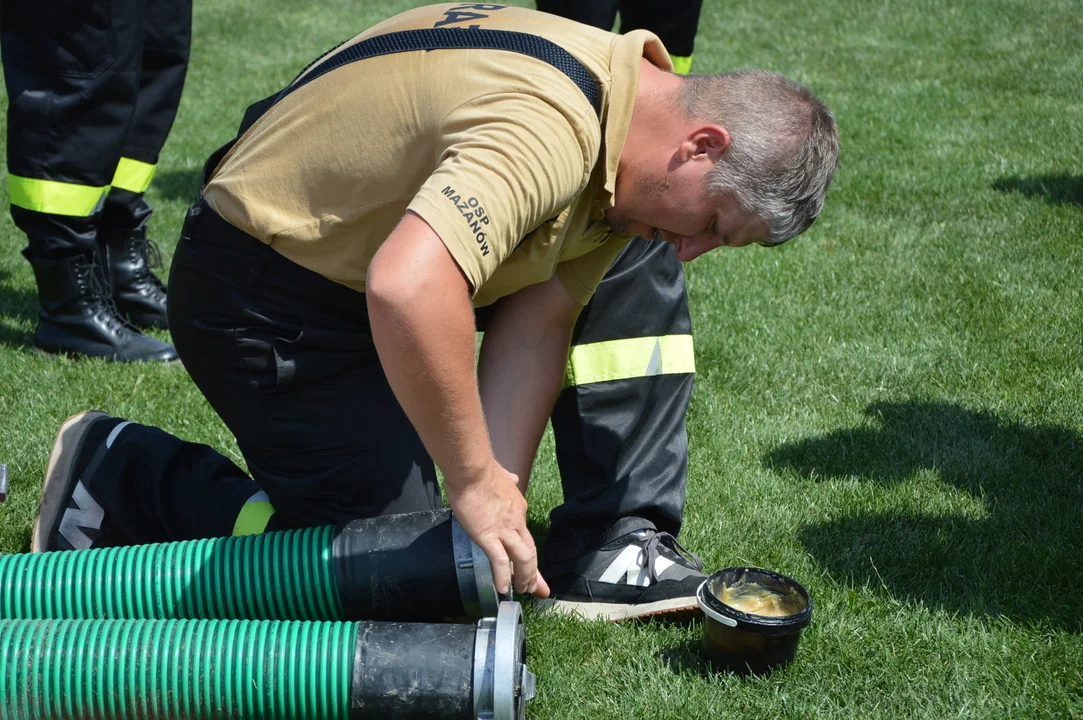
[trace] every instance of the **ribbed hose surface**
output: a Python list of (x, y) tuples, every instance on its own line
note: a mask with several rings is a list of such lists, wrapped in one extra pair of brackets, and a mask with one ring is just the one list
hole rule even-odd
[(0, 620), (0, 717), (4, 720), (143, 720), (196, 720), (230, 718), (322, 720), (348, 718), (357, 627), (356, 623), (193, 620)]
[(0, 556), (0, 618), (163, 618), (340, 620), (344, 617), (334, 572), (333, 543), (334, 525), (240, 537), (91, 550)]

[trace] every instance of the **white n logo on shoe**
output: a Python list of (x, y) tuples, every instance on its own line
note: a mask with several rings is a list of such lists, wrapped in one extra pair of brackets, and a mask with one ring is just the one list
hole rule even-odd
[(100, 529), (104, 519), (104, 509), (92, 498), (80, 480), (73, 489), (72, 498), (79, 509), (70, 508), (66, 510), (60, 524), (59, 533), (71, 544), (74, 549), (81, 550), (89, 549), (94, 541), (85, 533), (83, 529)]
[[(602, 575), (599, 581), (617, 584), (622, 582), (627, 585), (646, 587), (650, 584), (650, 575), (643, 549), (637, 545), (629, 545), (617, 556)], [(675, 563), (662, 556), (658, 556), (655, 565), (655, 576), (658, 577)]]

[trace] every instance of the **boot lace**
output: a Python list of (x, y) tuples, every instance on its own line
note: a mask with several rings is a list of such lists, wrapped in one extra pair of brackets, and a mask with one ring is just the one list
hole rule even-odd
[(142, 245), (142, 254), (148, 270), (153, 270), (162, 267), (163, 261), (160, 249), (157, 244), (153, 239), (147, 238)]
[(153, 271), (163, 266), (163, 260), (161, 252), (156, 242), (149, 238), (143, 238), (131, 244), (135, 253), (143, 260), (143, 271), (138, 273), (140, 280), (153, 284), (157, 290), (164, 292), (164, 284)]
[(109, 280), (103, 267), (96, 260), (87, 263), (84, 267), (84, 279), (88, 293), (93, 301), (97, 306), (97, 314), (107, 329), (113, 333), (124, 329), (135, 330), (134, 326), (127, 322), (120, 314), (113, 301)]

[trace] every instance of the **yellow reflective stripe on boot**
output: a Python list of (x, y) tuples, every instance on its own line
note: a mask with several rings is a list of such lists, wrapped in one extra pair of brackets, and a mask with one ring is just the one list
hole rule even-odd
[(692, 335), (667, 335), (669, 336), (634, 338), (573, 346), (569, 354), (564, 387), (607, 381), (667, 374), (690, 374), (695, 372), (693, 341)]
[(238, 536), (260, 534), (265, 531), (270, 518), (275, 512), (266, 493), (260, 490), (246, 501), (239, 512), (234, 525), (232, 536)]
[(9, 174), (9, 198), (12, 205), (29, 210), (57, 215), (88, 217), (97, 210), (109, 186), (89, 186), (55, 181), (30, 178)]
[(674, 73), (682, 75), (686, 75), (690, 73), (692, 65), (692, 56), (680, 56), (670, 55), (670, 57), (674, 67)]
[(155, 173), (156, 165), (135, 160), (130, 158), (122, 157), (117, 166), (111, 186), (135, 193), (145, 193)]

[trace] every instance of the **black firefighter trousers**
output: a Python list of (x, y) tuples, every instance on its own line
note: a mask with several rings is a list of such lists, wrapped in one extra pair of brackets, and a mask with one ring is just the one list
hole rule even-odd
[[(575, 326), (565, 385), (551, 414), (566, 503), (552, 511), (553, 527), (561, 529), (546, 546), (547, 563), (566, 560), (597, 542), (599, 524), (614, 523), (602, 537), (607, 540), (640, 527), (651, 527), (677, 535), (681, 526), (687, 473), (687, 438), (685, 420), (693, 387), (694, 367), (692, 332), (683, 269), (672, 247), (635, 237), (618, 256)], [(702, 1), (694, 0), (536, 0), (537, 9), (609, 30), (620, 12), (621, 33), (643, 28), (660, 36), (678, 73), (690, 72)]]
[(95, 252), (99, 232), (141, 230), (151, 212), (143, 197), (176, 114), (187, 69), (191, 32), (191, 0), (6, 0), (0, 4), (0, 49), (8, 98), (7, 149), (11, 211), (14, 222), (29, 237), (28, 256), (62, 257)]
[(687, 73), (690, 67), (702, 4), (702, 0), (536, 0), (536, 6), (538, 10), (564, 17), (607, 30), (612, 29), (619, 10), (621, 22), (620, 32), (625, 33), (639, 29), (645, 29), (657, 34), (673, 58), (678, 72)]
[[(90, 483), (117, 527), (135, 543), (161, 542), (335, 523), (344, 519), (429, 509), (443, 505), (433, 463), (386, 381), (371, 338), (364, 295), (309, 272), (231, 225), (203, 204), (187, 221), (171, 265), (169, 318), (175, 346), (193, 380), (236, 438), (252, 477), (244, 474), (232, 461), (207, 446), (189, 443), (156, 428), (134, 424), (124, 427)], [(677, 532), (684, 498), (684, 411), (691, 388), (691, 374), (658, 373), (641, 382), (623, 407), (593, 403), (591, 392), (608, 383), (588, 383), (564, 389), (552, 420), (568, 434), (558, 444), (566, 502), (554, 511), (545, 550), (548, 563), (576, 556), (618, 534), (645, 527)], [(634, 266), (643, 266), (644, 255), (669, 252), (668, 246), (641, 241), (630, 250)], [(583, 421), (562, 416), (586, 417), (586, 424), (611, 423), (611, 428), (586, 430)], [(633, 281), (617, 272), (613, 277), (619, 285)], [(484, 328), (485, 310), (478, 310), (479, 330)], [(637, 314), (634, 301), (620, 316)], [(581, 320), (580, 335), (591, 325)], [(684, 292), (682, 282), (670, 292)]]

